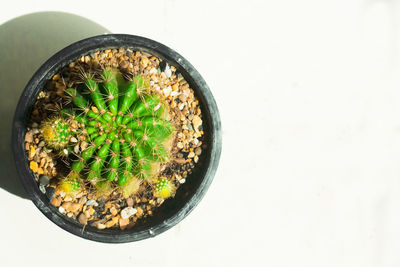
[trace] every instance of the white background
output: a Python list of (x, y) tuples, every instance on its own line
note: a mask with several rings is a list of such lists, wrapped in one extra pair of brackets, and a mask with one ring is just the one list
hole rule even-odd
[(400, 266), (400, 16), (400, 0), (336, 0), (192, 1), (176, 0), (154, 1), (13, 1), (1, 3), (0, 24), (18, 16), (39, 11), (64, 11), (85, 17), (98, 23), (114, 33), (126, 33), (144, 36), (159, 41), (176, 50), (192, 63), (207, 81), (219, 105), (223, 129), (223, 151), (218, 171), (208, 192), (196, 209), (176, 227), (152, 239), (134, 243), (113, 245), (91, 242), (67, 233), (45, 218), (32, 203), (0, 189), (0, 266), (288, 266), (341, 266)]

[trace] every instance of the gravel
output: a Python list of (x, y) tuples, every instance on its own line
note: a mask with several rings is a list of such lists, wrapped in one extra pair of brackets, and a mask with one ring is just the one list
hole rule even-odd
[[(28, 156), (30, 168), (34, 173), (39, 185), (53, 205), (59, 208), (59, 212), (75, 219), (83, 225), (89, 224), (100, 229), (115, 227), (123, 229), (133, 227), (139, 218), (151, 216), (164, 201), (163, 199), (158, 199), (146, 191), (147, 183), (142, 184), (140, 196), (135, 195), (123, 200), (119, 194), (113, 194), (104, 199), (92, 194), (90, 190), (85, 191), (78, 195), (72, 196), (56, 189), (59, 178), (68, 174), (69, 168), (68, 156), (62, 156), (46, 146), (41, 137), (39, 126), (41, 122), (53, 114), (58, 105), (65, 105), (65, 95), (64, 90), (68, 87), (74, 87), (80, 72), (84, 69), (97, 69), (101, 66), (110, 66), (117, 67), (133, 76), (139, 74), (149, 77), (151, 91), (164, 97), (170, 108), (171, 123), (178, 129), (173, 145), (171, 162), (165, 163), (160, 167), (160, 176), (167, 177), (177, 186), (185, 181), (197, 162), (202, 151), (203, 128), (199, 103), (183, 76), (177, 72), (174, 66), (170, 66), (164, 61), (147, 53), (121, 48), (94, 52), (89, 56), (83, 56), (70, 64), (48, 82), (45, 89), (39, 93), (31, 117), (25, 137), (25, 147)], [(70, 143), (76, 143), (73, 148), (74, 153), (78, 154), (89, 145), (86, 141), (79, 138), (72, 138)]]

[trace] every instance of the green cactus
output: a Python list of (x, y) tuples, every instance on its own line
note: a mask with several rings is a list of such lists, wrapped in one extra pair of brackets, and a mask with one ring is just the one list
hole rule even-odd
[[(158, 95), (149, 93), (148, 84), (139, 74), (129, 81), (124, 80), (118, 70), (109, 68), (102, 72), (99, 79), (89, 74), (84, 75), (84, 81), (81, 88), (69, 88), (64, 91), (70, 100), (72, 107), (61, 110), (60, 115), (56, 120), (44, 123), (42, 129), (44, 140), (48, 145), (57, 149), (70, 149), (75, 144), (70, 141), (73, 136), (75, 140), (83, 137), (90, 144), (76, 156), (71, 166), (71, 172), (65, 180), (70, 182), (71, 178), (75, 179), (86, 179), (96, 186), (99, 192), (105, 193), (110, 188), (120, 187), (122, 194), (126, 197), (134, 193), (141, 181), (151, 178), (158, 170), (159, 163), (169, 160), (169, 149), (166, 145), (168, 138), (172, 136), (174, 128), (166, 118), (168, 107)], [(79, 125), (76, 130), (71, 126), (74, 121)]]
[(175, 187), (172, 182), (168, 180), (165, 178), (161, 178), (157, 180), (154, 185), (155, 186), (154, 191), (154, 195), (157, 197), (166, 199), (167, 198), (171, 197), (172, 195), (175, 191)]
[(42, 123), (41, 128), (42, 136), (44, 140), (48, 145), (50, 147), (55, 149), (60, 150), (64, 149), (68, 144), (71, 136), (71, 132), (70, 127), (67, 121), (63, 117), (57, 116)]

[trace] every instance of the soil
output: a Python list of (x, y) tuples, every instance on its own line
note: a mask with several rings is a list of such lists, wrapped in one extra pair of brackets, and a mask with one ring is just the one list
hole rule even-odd
[[(125, 75), (140, 75), (150, 80), (150, 90), (163, 98), (170, 108), (170, 121), (174, 126), (176, 131), (171, 152), (171, 160), (161, 165), (159, 176), (165, 177), (174, 183), (178, 191), (179, 185), (184, 183), (198, 161), (204, 147), (202, 142), (203, 134), (201, 109), (193, 91), (183, 77), (175, 68), (159, 58), (147, 53), (121, 48), (98, 51), (82, 57), (72, 62), (49, 80), (43, 90), (39, 93), (33, 109), (25, 138), (25, 146), (30, 164), (30, 168), (34, 174), (40, 190), (47, 196), (52, 205), (58, 208), (59, 212), (85, 226), (90, 225), (99, 229), (116, 228), (124, 229), (133, 227), (137, 223), (138, 219), (153, 215), (165, 200), (154, 196), (148, 183), (143, 183), (136, 194), (128, 198), (123, 198), (117, 191), (106, 197), (97, 195), (89, 190), (85, 190), (75, 196), (67, 195), (56, 188), (60, 177), (68, 173), (72, 160), (47, 147), (42, 138), (39, 126), (45, 120), (58, 113), (61, 108), (67, 104), (65, 93), (66, 88), (74, 88), (81, 80), (82, 72), (95, 72), (110, 66), (118, 69)], [(73, 150), (77, 153), (85, 147), (85, 143), (78, 140)]]

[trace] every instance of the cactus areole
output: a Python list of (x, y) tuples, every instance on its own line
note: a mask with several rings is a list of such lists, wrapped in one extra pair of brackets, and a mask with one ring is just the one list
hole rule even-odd
[[(78, 236), (95, 241), (110, 243), (119, 243), (130, 242), (153, 237), (173, 227), (189, 214), (202, 198), (210, 185), (218, 166), (221, 150), (221, 138), (219, 113), (214, 99), (205, 81), (189, 62), (176, 52), (157, 42), (146, 38), (129, 35), (111, 34), (98, 36), (79, 41), (63, 49), (43, 64), (28, 83), (21, 96), (15, 112), (13, 124), (12, 143), (16, 168), (21, 182), (31, 199), (44, 215), (60, 227)], [(41, 192), (30, 168), (24, 144), (27, 123), (37, 96), (49, 79), (65, 66), (80, 57), (102, 49), (122, 47), (147, 52), (165, 60), (179, 71), (195, 92), (202, 110), (203, 127), (207, 137), (203, 143), (207, 147), (202, 154), (201, 163), (177, 192), (173, 198), (168, 198), (175, 189), (164, 176), (154, 179), (158, 165), (171, 159), (168, 142), (174, 135), (175, 130), (168, 119), (168, 110), (159, 96), (147, 90), (147, 80), (140, 76), (134, 76), (129, 79), (120, 79), (120, 73), (115, 69), (105, 69), (96, 73), (84, 73), (81, 84), (65, 91), (70, 103), (62, 108), (59, 114), (45, 121), (40, 125), (41, 135), (46, 144), (62, 155), (68, 157), (70, 168), (61, 185), (64, 191), (75, 192), (88, 185), (100, 192), (106, 193), (109, 189), (118, 190), (125, 196), (132, 194), (142, 180), (151, 183), (155, 196), (167, 199), (154, 215), (141, 222), (138, 226), (122, 231), (118, 229), (109, 229), (101, 230), (88, 226), (83, 230), (82, 225), (68, 218), (51, 205), (46, 195)], [(76, 143), (82, 144), (84, 141), (87, 145), (80, 147), (78, 154), (74, 149)]]

